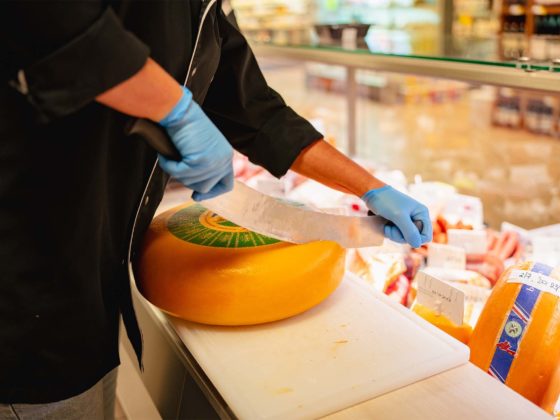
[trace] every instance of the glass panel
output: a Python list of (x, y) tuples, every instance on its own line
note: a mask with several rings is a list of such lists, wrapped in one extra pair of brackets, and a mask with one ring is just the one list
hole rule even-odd
[[(373, 54), (468, 62), (480, 64), (515, 66), (519, 57), (531, 57), (531, 67), (540, 70), (549, 70), (552, 60), (560, 58), (560, 0), (530, 0), (535, 3), (530, 7), (526, 7), (525, 0), (506, 0), (494, 2), (490, 0), (329, 0), (269, 0), (262, 2), (251, 0), (233, 0), (240, 25), (249, 39), (255, 42), (299, 48), (336, 50), (350, 54)], [(560, 71), (559, 65), (551, 70)]]
[[(344, 150), (348, 149), (348, 133), (347, 102), (343, 93), (346, 85), (346, 69), (341, 66), (330, 66), (300, 62), (292, 62), (267, 59), (268, 60), (258, 60), (270, 86), (279, 92), (285, 100), (295, 111), (309, 119), (316, 127), (321, 132), (338, 147)], [(319, 68), (323, 70), (318, 74), (315, 70)]]
[(420, 176), (424, 181), (439, 181), (453, 185), (459, 192), (480, 197), (483, 202), (486, 222), (498, 229), (503, 220), (529, 228), (560, 222), (560, 142), (557, 137), (559, 98), (537, 95), (522, 91), (484, 86), (476, 88), (464, 83), (417, 77), (361, 71), (357, 73), (358, 81), (374, 76), (385, 79), (385, 83), (372, 95), (369, 89), (363, 90), (357, 103), (357, 128), (358, 156), (366, 158), (380, 168), (402, 170), (409, 182)]
[[(528, 64), (534, 70), (540, 70), (560, 72), (560, 64), (552, 65), (552, 60), (560, 56), (560, 38), (547, 40), (543, 39), (533, 40), (531, 45), (538, 45), (538, 49), (545, 52), (544, 58), (531, 58), (529, 63), (524, 62), (520, 63), (517, 59), (530, 55), (528, 40), (523, 37), (506, 35), (483, 38), (470, 38), (449, 36), (445, 37), (425, 33), (420, 36), (411, 32), (389, 31), (375, 31), (373, 36), (369, 38), (367, 46), (349, 49), (338, 46), (321, 44), (322, 43), (281, 45), (285, 47), (319, 50), (335, 51), (346, 54), (365, 54), (461, 62), (485, 65), (495, 65), (526, 68)], [(279, 45), (269, 41), (266, 45)], [(555, 51), (554, 56), (549, 52)]]
[[(380, 72), (357, 71), (356, 126), (356, 156), (371, 168), (385, 171), (400, 170), (409, 183), (420, 177), (424, 180), (445, 182), (457, 188), (459, 192), (479, 197), (483, 200), (486, 222), (496, 229), (504, 221), (531, 228), (560, 222), (560, 98), (509, 89), (482, 86), (476, 87), (465, 83)], [(348, 151), (348, 110), (346, 76), (343, 68), (307, 63), (261, 60), (268, 82), (284, 96), (288, 104), (305, 117), (310, 118), (329, 139), (344, 151)]]

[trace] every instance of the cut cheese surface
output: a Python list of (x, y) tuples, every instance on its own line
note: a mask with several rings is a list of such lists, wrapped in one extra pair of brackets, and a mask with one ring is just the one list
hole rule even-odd
[(322, 241), (299, 245), (282, 242), (247, 230), (224, 219), (196, 203), (190, 202), (165, 212), (155, 218), (146, 233), (142, 250), (136, 269), (136, 275), (140, 291), (150, 302), (171, 315), (196, 322), (219, 325), (250, 325), (278, 320), (298, 314), (318, 304), (334, 291), (343, 278), (345, 250), (334, 242)]
[(550, 401), (558, 397), (560, 390), (560, 381), (554, 380), (560, 361), (560, 297), (553, 291), (560, 289), (560, 270), (538, 263), (526, 262), (512, 267), (505, 271), (496, 285), (478, 321), (469, 344), (471, 351), (471, 362), (536, 404), (551, 411)]

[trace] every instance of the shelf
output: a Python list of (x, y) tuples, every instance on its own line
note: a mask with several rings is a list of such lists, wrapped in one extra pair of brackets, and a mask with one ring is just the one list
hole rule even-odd
[(493, 56), (486, 60), (480, 57), (476, 59), (470, 58), (467, 53), (462, 56), (455, 50), (455, 54), (443, 55), (388, 54), (372, 52), (366, 49), (347, 50), (337, 47), (328, 47), (307, 45), (289, 46), (281, 46), (269, 44), (252, 44), (256, 55), (260, 57), (274, 57), (304, 61), (310, 61), (343, 66), (358, 69), (364, 69), (412, 74), (423, 76), (443, 78), (490, 85), (504, 86), (556, 93), (560, 93), (560, 68), (554, 72), (548, 71), (548, 64), (544, 64), (532, 66), (533, 71), (526, 71), (517, 67), (515, 62), (501, 61)]

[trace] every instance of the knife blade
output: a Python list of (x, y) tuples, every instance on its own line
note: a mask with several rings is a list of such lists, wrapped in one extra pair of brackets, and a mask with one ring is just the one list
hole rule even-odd
[(335, 241), (345, 248), (351, 248), (381, 245), (384, 239), (383, 230), (386, 220), (376, 216), (370, 217), (358, 217), (328, 214), (308, 209), (261, 193), (238, 181), (234, 181), (234, 189), (230, 192), (214, 198), (199, 202), (205, 207), (236, 224), (255, 232), (287, 242), (300, 243), (323, 240)]
[[(328, 214), (312, 210), (263, 194), (236, 180), (232, 191), (208, 200), (201, 201), (200, 204), (222, 217), (240, 226), (260, 234), (288, 242), (301, 243), (323, 240), (335, 241), (345, 248), (356, 248), (382, 245), (384, 238), (383, 230), (388, 221), (380, 216), (349, 216)], [(143, 119), (131, 120), (126, 129), (127, 134), (138, 134), (159, 153), (171, 159), (180, 160), (181, 156), (163, 128), (153, 122)]]

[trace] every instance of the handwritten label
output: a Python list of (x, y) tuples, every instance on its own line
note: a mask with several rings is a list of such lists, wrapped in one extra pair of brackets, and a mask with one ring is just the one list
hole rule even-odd
[(465, 293), (457, 288), (420, 270), (416, 277), (418, 283), (417, 302), (422, 305), (449, 318), (452, 322), (458, 325), (463, 325), (465, 297)]
[(534, 236), (532, 241), (533, 247), (533, 259), (534, 259), (545, 264), (553, 266), (560, 265), (560, 235), (558, 236)]
[(464, 270), (466, 267), (466, 254), (464, 249), (456, 246), (433, 243), (429, 244), (428, 262), (428, 266), (432, 267), (436, 267), (458, 269)]
[(449, 229), (448, 232), (448, 244), (454, 246), (463, 248), (467, 254), (484, 254), (487, 250), (487, 235), (485, 231), (481, 230), (471, 230)]
[(535, 272), (522, 270), (512, 270), (507, 280), (508, 283), (520, 283), (534, 288), (543, 292), (549, 293), (554, 295), (560, 297), (560, 280)]

